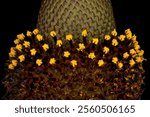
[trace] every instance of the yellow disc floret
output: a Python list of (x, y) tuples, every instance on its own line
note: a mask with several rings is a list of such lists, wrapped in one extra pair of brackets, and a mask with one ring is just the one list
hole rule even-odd
[(37, 65), (40, 66), (41, 66), (43, 62), (42, 63), (42, 59), (37, 59), (36, 62)]
[(115, 65), (116, 63), (117, 65), (118, 59), (117, 57), (113, 57), (112, 60), (112, 61)]
[(100, 67), (104, 65), (104, 61), (102, 59), (98, 61), (98, 66)]
[(70, 62), (73, 67), (75, 67), (77, 65), (77, 61), (75, 60), (73, 60)]
[(93, 59), (96, 57), (94, 52), (93, 52), (89, 54), (88, 57), (88, 58)]
[(42, 47), (44, 51), (47, 51), (49, 49), (49, 45), (48, 44), (44, 44)]
[(55, 31), (51, 31), (50, 34), (50, 36), (55, 37), (56, 36), (56, 32)]
[(20, 61), (21, 62), (25, 61), (25, 56), (23, 55), (21, 55), (18, 57)]
[(62, 40), (57, 40), (56, 45), (56, 46), (61, 47), (63, 43)]
[(68, 40), (69, 41), (73, 39), (73, 38), (72, 34), (68, 34), (67, 36), (66, 34), (66, 40)]
[(96, 45), (98, 44), (99, 40), (98, 38), (93, 38), (92, 43)]
[(37, 52), (36, 49), (35, 50), (34, 48), (30, 50), (31, 55), (34, 56), (36, 53)]
[(64, 53), (64, 57), (68, 58), (70, 56), (70, 52), (69, 51), (65, 51)]
[(53, 65), (54, 64), (56, 63), (56, 59), (55, 58), (51, 58), (49, 62), (49, 64)]
[(103, 49), (103, 51), (106, 55), (109, 51), (109, 48), (105, 46)]

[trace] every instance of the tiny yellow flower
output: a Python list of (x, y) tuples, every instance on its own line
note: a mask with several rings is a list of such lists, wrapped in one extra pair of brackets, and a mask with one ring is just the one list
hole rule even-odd
[(108, 41), (109, 39), (110, 41), (111, 37), (110, 35), (106, 35), (105, 34), (104, 39)]
[(111, 33), (113, 36), (117, 36), (117, 33), (115, 28)]
[(43, 40), (43, 36), (41, 34), (37, 34), (36, 37), (36, 38), (38, 41), (42, 41)]
[(51, 31), (50, 34), (50, 36), (55, 37), (56, 36), (56, 32), (55, 31)]
[(126, 59), (129, 57), (128, 51), (127, 53), (126, 51), (123, 55), (123, 58)]
[(12, 65), (16, 67), (18, 62), (17, 60), (13, 60), (11, 61)]
[(134, 41), (133, 43), (134, 45), (138, 45), (138, 41)]
[(73, 67), (75, 67), (77, 65), (77, 61), (75, 60), (73, 60), (70, 62)]
[(19, 39), (15, 39), (14, 42), (16, 45), (19, 44), (20, 40)]
[(61, 47), (62, 45), (62, 40), (57, 40), (56, 45), (56, 46)]
[(83, 51), (85, 49), (85, 45), (83, 43), (79, 43), (79, 48), (76, 49), (79, 51)]
[(128, 40), (132, 39), (132, 33), (130, 29), (126, 29), (128, 30), (125, 30), (125, 32), (127, 39), (130, 39)]
[(9, 69), (13, 70), (14, 68), (13, 64), (9, 64), (8, 66), (8, 70)]
[(70, 56), (70, 52), (69, 51), (65, 51), (64, 53), (64, 57), (68, 58)]
[(24, 44), (25, 49), (26, 48), (30, 47), (30, 42), (28, 41), (24, 41), (23, 46)]
[(139, 50), (140, 49), (140, 45), (134, 45), (135, 50)]
[(139, 63), (143, 62), (143, 57), (137, 57), (135, 58), (137, 63)]
[(21, 63), (22, 62), (25, 60), (25, 56), (23, 55), (21, 55), (18, 57)]
[(117, 64), (119, 69), (122, 69), (123, 65), (123, 63), (122, 62), (118, 62), (118, 64)]
[(143, 56), (144, 54), (144, 50), (141, 50), (138, 54), (139, 56)]
[(102, 59), (98, 61), (98, 66), (100, 67), (104, 65), (104, 61)]
[(42, 59), (37, 59), (36, 62), (37, 65), (40, 66), (41, 66), (43, 62), (42, 63)]
[(136, 51), (134, 49), (130, 49), (130, 54), (132, 55), (136, 54)]
[(118, 44), (118, 41), (115, 39), (112, 40), (112, 45), (115, 46), (119, 45)]
[(83, 30), (82, 32), (82, 36), (85, 37), (87, 36), (87, 30)]
[(34, 35), (36, 35), (40, 32), (39, 31), (38, 29), (34, 29), (33, 32)]
[(93, 52), (89, 54), (88, 57), (88, 58), (93, 59), (96, 57), (94, 53), (95, 52)]
[(29, 38), (30, 37), (32, 36), (32, 32), (31, 31), (27, 31), (26, 34)]
[(23, 40), (24, 40), (25, 36), (22, 32), (21, 34), (18, 34), (17, 37), (18, 39)]
[(50, 65), (51, 63), (51, 65), (56, 63), (56, 59), (55, 58), (51, 58), (49, 62)]
[(121, 41), (124, 41), (125, 39), (125, 35), (121, 35), (117, 38)]
[(118, 59), (117, 57), (113, 57), (112, 60), (112, 61), (115, 65), (116, 63), (117, 65)]
[(9, 54), (9, 57), (15, 57), (16, 53), (16, 52), (14, 48), (15, 47), (11, 47)]
[(17, 50), (22, 51), (22, 45), (21, 44), (17, 44), (16, 47)]
[(45, 44), (42, 46), (45, 52), (46, 51), (49, 49), (49, 45), (47, 44)]
[(36, 49), (35, 50), (34, 48), (30, 50), (31, 55), (34, 56), (36, 53), (37, 52)]
[(137, 37), (138, 36), (134, 35), (132, 37), (132, 41), (135, 42)]
[(135, 62), (132, 58), (129, 62), (129, 63), (131, 67), (134, 66)]
[(106, 55), (109, 51), (109, 48), (105, 46), (103, 49), (103, 51)]
[(69, 35), (66, 35), (66, 40), (68, 40), (68, 41), (72, 40), (73, 36), (71, 34), (67, 34)]
[(98, 44), (99, 40), (98, 38), (93, 38), (92, 43), (96, 45)]

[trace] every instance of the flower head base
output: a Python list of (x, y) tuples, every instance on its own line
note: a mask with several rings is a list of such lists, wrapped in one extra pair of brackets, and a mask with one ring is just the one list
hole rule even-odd
[(93, 52), (89, 54), (88, 57), (88, 58), (93, 59), (96, 57), (94, 52)]
[(48, 44), (44, 44), (42, 47), (44, 51), (47, 51), (49, 49), (49, 45)]
[(111, 36), (109, 35), (105, 35), (104, 39), (108, 41), (109, 40), (111, 39)]
[(56, 59), (55, 58), (51, 58), (49, 62), (49, 64), (54, 65), (56, 63)]
[(33, 32), (34, 35), (36, 35), (40, 32), (39, 31), (38, 29), (34, 29)]
[(64, 53), (64, 57), (68, 58), (70, 56), (70, 52), (69, 51), (65, 51)]
[(117, 32), (115, 28), (111, 33), (113, 36), (117, 36)]
[(102, 59), (98, 61), (98, 66), (100, 67), (104, 65), (104, 61)]
[(87, 36), (87, 30), (83, 30), (82, 32), (82, 36), (85, 37)]
[(18, 57), (20, 61), (21, 62), (25, 61), (25, 56), (23, 55), (21, 55)]
[(79, 48), (76, 49), (79, 51), (83, 51), (85, 49), (85, 45), (83, 43), (79, 43)]
[(43, 36), (41, 34), (37, 34), (36, 37), (36, 38), (38, 41), (42, 41), (43, 40)]
[(105, 46), (103, 49), (103, 51), (106, 55), (109, 51), (109, 48)]
[(42, 59), (37, 59), (36, 62), (37, 65), (40, 66), (41, 66), (43, 62), (42, 63)]
[(118, 44), (118, 41), (115, 39), (112, 40), (112, 45), (115, 46), (119, 45)]
[(115, 65), (116, 63), (117, 65), (118, 59), (117, 57), (113, 57), (112, 60), (112, 61)]
[[(133, 35), (131, 39), (129, 39), (131, 31), (127, 30), (125, 35), (121, 35), (117, 36), (116, 30), (112, 31), (110, 35), (105, 35), (101, 42), (96, 38), (87, 37), (87, 32), (86, 30), (82, 32), (82, 36), (80, 35), (75, 35), (74, 38), (75, 38), (72, 42), (72, 35), (67, 35), (65, 39), (57, 39), (55, 32), (51, 32), (51, 36), (53, 37), (54, 43), (48, 39), (42, 39), (39, 35), (43, 36), (36, 29), (35, 31), (26, 33), (24, 40), (18, 39), (15, 41), (16, 45), (10, 49), (9, 56), (10, 56), (9, 60), (7, 64), (8, 70), (8, 76), (5, 78), (7, 87), (8, 85), (14, 89), (19, 90), (20, 95), (16, 95), (16, 93), (12, 92), (12, 96), (8, 97), (9, 99), (13, 98), (18, 99), (18, 98), (29, 99), (34, 98), (42, 99), (46, 97), (48, 99), (52, 99), (55, 97), (62, 99), (70, 98), (71, 99), (75, 99), (76, 97), (80, 99), (100, 99), (102, 96), (102, 99), (111, 99), (109, 98), (121, 99), (121, 97), (124, 99), (137, 99), (139, 96), (136, 91), (141, 91), (140, 87), (143, 81), (144, 70), (141, 63), (145, 60), (143, 56), (144, 52)], [(30, 85), (34, 85), (32, 91), (30, 89)], [(69, 95), (71, 91), (73, 95)], [(99, 36), (94, 34), (89, 34), (92, 35)], [(94, 93), (90, 94), (92, 90)], [(99, 92), (100, 88), (102, 93)], [(115, 96), (109, 96), (113, 94)], [(129, 37), (126, 36), (129, 34)], [(123, 91), (123, 93), (119, 93)], [(52, 89), (53, 91), (49, 90)]]
[(62, 40), (57, 40), (56, 45), (56, 46), (61, 47), (63, 43)]
[(34, 56), (36, 53), (37, 52), (36, 49), (35, 50), (34, 48), (30, 50), (31, 55)]
[(77, 61), (75, 60), (73, 60), (70, 62), (73, 67), (77, 66)]
[(50, 36), (55, 37), (56, 36), (56, 32), (55, 31), (51, 31), (50, 34)]
[(66, 35), (66, 40), (70, 41), (71, 39), (72, 41), (73, 37), (71, 34), (67, 34), (69, 35)]
[(96, 45), (98, 44), (99, 40), (98, 38), (93, 38), (92, 43)]
[(23, 33), (18, 35), (17, 34), (17, 38), (20, 40), (24, 40), (25, 36)]

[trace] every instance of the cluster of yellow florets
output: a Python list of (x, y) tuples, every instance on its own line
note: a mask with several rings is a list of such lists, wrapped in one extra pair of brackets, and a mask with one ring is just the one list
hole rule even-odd
[[(115, 65), (116, 65), (118, 69), (121, 69), (125, 66), (123, 65), (128, 63), (129, 67), (133, 67), (135, 64), (142, 63), (144, 59), (143, 55), (144, 51), (140, 49), (140, 45), (139, 45), (135, 35), (133, 35), (130, 29), (125, 30), (125, 34), (123, 35), (117, 35), (117, 31), (114, 29), (110, 34), (106, 34), (104, 37), (104, 42), (100, 42), (100, 41), (101, 40), (96, 37), (93, 38), (88, 44), (84, 43), (88, 35), (88, 34), (87, 30), (84, 30), (81, 34), (84, 40), (76, 46), (72, 46), (78, 51), (74, 54), (79, 54), (78, 52), (88, 53), (86, 55), (87, 60), (88, 59), (92, 59), (90, 60), (96, 61), (97, 66), (100, 67), (104, 66), (106, 64), (110, 64), (110, 62)], [(57, 57), (52, 57), (48, 51), (49, 49), (53, 49), (43, 36), (41, 35), (39, 30), (37, 29), (36, 29), (31, 32), (32, 31), (27, 31), (26, 35), (22, 34), (17, 35), (17, 39), (14, 40), (15, 46), (10, 48), (9, 56), (10, 58), (10, 62), (7, 67), (11, 70), (18, 66), (17, 65), (22, 63), (25, 62), (27, 57), (32, 59), (34, 58), (35, 59), (35, 63), (37, 66), (41, 66), (43, 64), (43, 60), (45, 56), (48, 57), (49, 61), (48, 64), (53, 65), (57, 64)], [(62, 56), (70, 61), (70, 65), (74, 68), (79, 65), (78, 64), (78, 59), (71, 57), (72, 55), (71, 50), (73, 49), (71, 45), (74, 45), (73, 44), (73, 35), (71, 34), (67, 34), (65, 40), (67, 41), (71, 44), (69, 50), (63, 50), (62, 52)], [(50, 31), (50, 36), (54, 39), (56, 48), (60, 48), (63, 46), (63, 42), (61, 39), (57, 39), (57, 33), (54, 31)], [(39, 54), (43, 55), (44, 57), (38, 58), (36, 55)], [(124, 53), (119, 53), (119, 49), (125, 50), (122, 52)], [(97, 49), (100, 51), (98, 54)], [(111, 59), (111, 61), (107, 59), (107, 58)], [(89, 51), (86, 50), (89, 48)], [(44, 54), (46, 53), (47, 55)]]

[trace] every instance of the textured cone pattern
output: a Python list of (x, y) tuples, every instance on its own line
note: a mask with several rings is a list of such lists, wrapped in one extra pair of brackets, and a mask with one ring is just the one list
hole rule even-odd
[(65, 35), (69, 33), (75, 34), (75, 38), (80, 38), (80, 32), (84, 29), (88, 30), (89, 38), (94, 37), (102, 38), (105, 34), (109, 33), (114, 27), (115, 29), (115, 25), (112, 8), (110, 0), (43, 0), (41, 6), (39, 13), (37, 26), (43, 35), (48, 38), (49, 36), (49, 32), (53, 30), (57, 32), (58, 34), (58, 38), (64, 38)]

